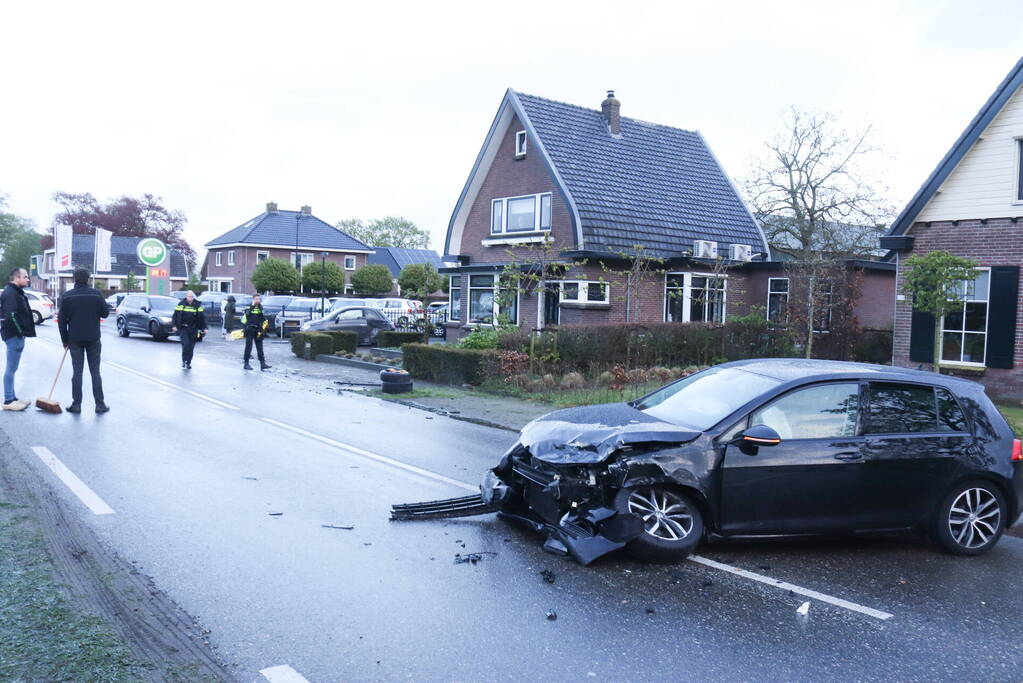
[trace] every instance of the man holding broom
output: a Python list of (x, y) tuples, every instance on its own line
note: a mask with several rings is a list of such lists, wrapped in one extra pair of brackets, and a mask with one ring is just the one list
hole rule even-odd
[(0, 336), (6, 345), (6, 363), (3, 377), (4, 399), (2, 408), (6, 411), (23, 411), (31, 404), (17, 399), (14, 387), (14, 380), (27, 337), (36, 337), (34, 322), (30, 306), (27, 298), (23, 291), (29, 284), (28, 272), (23, 268), (18, 267), (11, 271), (9, 281), (0, 295)]
[(61, 297), (59, 306), (58, 325), (63, 344), (69, 351), (72, 362), (72, 402), (66, 410), (70, 413), (80, 413), (81, 409), (84, 362), (87, 356), (91, 379), (96, 413), (109, 412), (109, 407), (105, 404), (100, 371), (101, 342), (100, 319), (108, 317), (109, 307), (99, 290), (89, 287), (90, 272), (84, 268), (77, 268), (73, 274), (74, 287)]

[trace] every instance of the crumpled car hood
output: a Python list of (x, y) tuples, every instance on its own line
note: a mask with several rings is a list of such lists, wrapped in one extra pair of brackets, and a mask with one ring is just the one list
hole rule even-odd
[(654, 418), (625, 403), (615, 403), (566, 409), (550, 413), (527, 424), (520, 433), (520, 442), (536, 459), (553, 464), (596, 464), (604, 461), (620, 447), (643, 443), (683, 444), (697, 438), (701, 432)]

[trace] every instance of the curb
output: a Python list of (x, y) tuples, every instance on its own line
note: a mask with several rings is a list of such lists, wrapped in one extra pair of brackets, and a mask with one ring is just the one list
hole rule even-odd
[(316, 356), (315, 360), (330, 363), (366, 369), (379, 370), (393, 368), (396, 366), (355, 359), (349, 359), (331, 355), (321, 354)]

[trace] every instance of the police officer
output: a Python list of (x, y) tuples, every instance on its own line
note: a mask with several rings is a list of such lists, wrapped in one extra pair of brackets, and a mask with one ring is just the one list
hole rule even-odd
[(186, 297), (175, 309), (172, 321), (172, 332), (177, 332), (182, 346), (182, 369), (191, 369), (191, 363), (193, 356), (194, 346), (199, 337), (208, 332), (202, 303), (196, 300), (194, 292), (190, 290), (186, 292)]
[(241, 320), (244, 330), (245, 341), (244, 360), (244, 370), (253, 370), (250, 362), (252, 347), (254, 341), (260, 365), (262, 370), (272, 369), (265, 361), (263, 346), (263, 337), (269, 325), (269, 322), (261, 306), (261, 298), (258, 294), (253, 296), (252, 303), (243, 313)]

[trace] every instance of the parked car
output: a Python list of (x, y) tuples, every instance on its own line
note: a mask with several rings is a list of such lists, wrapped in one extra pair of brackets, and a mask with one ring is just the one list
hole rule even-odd
[(54, 318), (55, 314), (55, 305), (53, 300), (47, 293), (27, 289), (23, 291), (29, 303), (35, 325), (40, 325), (46, 320)]
[(289, 295), (268, 295), (261, 298), (265, 315), (270, 322), (268, 333), (278, 333), (275, 322), (277, 314), (283, 310), (293, 301), (300, 297)]
[(331, 305), (329, 310), (334, 311), (342, 308), (362, 306), (368, 306), (370, 305), (366, 299), (361, 299), (342, 297), (337, 297), (331, 300)]
[(128, 294), (127, 292), (116, 292), (107, 297), (106, 300), (107, 303), (110, 308), (111, 312), (115, 312), (117, 308)]
[(422, 313), (422, 306), (417, 302), (408, 299), (398, 298), (384, 298), (380, 299), (367, 299), (366, 304), (381, 310), (388, 319), (399, 329), (411, 329), (416, 327), (415, 323)]
[(741, 360), (719, 365), (679, 380), (635, 401), (558, 410), (528, 424), (484, 485), (484, 499), (499, 502), (504, 516), (520, 520), (547, 536), (546, 548), (570, 554), (584, 564), (622, 546), (641, 560), (676, 561), (690, 554), (702, 539), (880, 533), (924, 529), (948, 553), (977, 556), (994, 546), (1005, 528), (1018, 521), (1023, 493), (1023, 448), (979, 383), (933, 373), (877, 365), (795, 359)]
[(171, 293), (171, 297), (172, 296), (180, 301), (184, 300), (187, 296), (187, 291), (176, 290)]
[(125, 297), (118, 308), (116, 320), (118, 334), (122, 337), (128, 337), (132, 333), (146, 333), (158, 341), (165, 341), (169, 336), (178, 334), (171, 331), (174, 311), (179, 302), (177, 298), (168, 296), (159, 296), (133, 293)]
[(226, 307), (228, 297), (234, 296), (235, 298), (236, 315), (240, 317), (246, 308), (251, 305), (253, 299), (252, 295), (237, 293), (239, 294), (228, 294), (220, 303), (220, 310), (222, 317)]
[(319, 298), (296, 298), (275, 316), (273, 325), (280, 337), (287, 337), (293, 332), (300, 330), (302, 324), (311, 320), (324, 317), (324, 312)]
[(324, 331), (329, 330), (352, 331), (357, 333), (359, 337), (358, 344), (372, 344), (381, 330), (395, 330), (394, 326), (378, 309), (367, 307), (345, 307), (337, 310), (329, 311), (325, 317), (308, 321), (301, 325), (301, 331)]
[(432, 326), (431, 336), (439, 338), (446, 338), (447, 331), (443, 324), (448, 321), (448, 315), (449, 305), (446, 301), (441, 303), (432, 304), (428, 307), (426, 315), (430, 317)]

